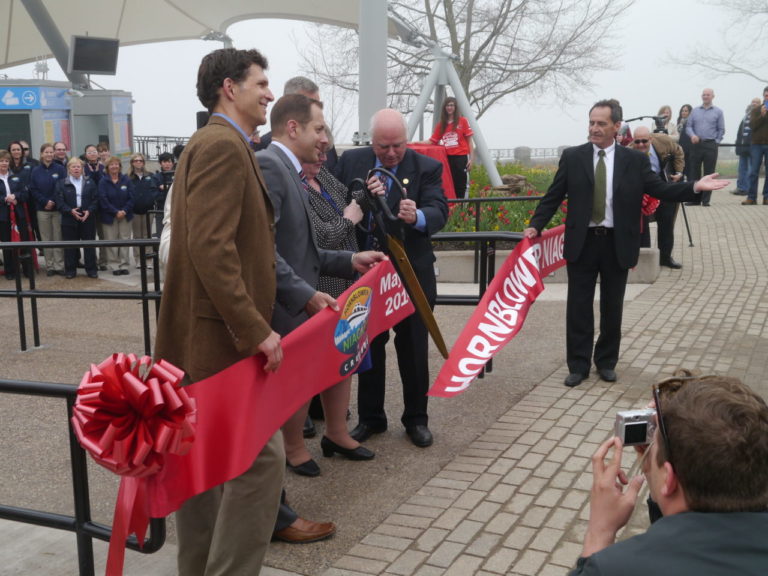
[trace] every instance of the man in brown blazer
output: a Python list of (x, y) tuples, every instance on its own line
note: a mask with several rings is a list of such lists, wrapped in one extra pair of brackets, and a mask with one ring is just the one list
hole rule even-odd
[[(647, 127), (641, 126), (636, 129), (633, 141), (629, 146), (648, 155), (652, 168), (664, 181), (679, 182), (682, 178), (684, 167), (684, 153), (681, 147), (669, 136), (661, 133), (651, 133)], [(655, 218), (657, 225), (657, 244), (660, 255), (660, 265), (675, 269), (681, 269), (683, 265), (673, 259), (672, 252), (674, 245), (674, 228), (679, 202), (661, 200), (655, 214)]]
[[(200, 381), (251, 355), (263, 355), (267, 371), (277, 370), (282, 360), (280, 338), (270, 325), (276, 290), (274, 228), (273, 210), (258, 164), (249, 147), (249, 135), (266, 122), (267, 105), (274, 99), (265, 76), (266, 60), (257, 50), (221, 49), (204, 56), (198, 72), (197, 90), (199, 99), (212, 115), (208, 125), (194, 133), (177, 167), (172, 208), (173, 228), (157, 332), (155, 357), (166, 359), (184, 370), (188, 382)], [(280, 431), (272, 437), (248, 471), (230, 481), (188, 500), (177, 513), (178, 551), (178, 571), (185, 576), (217, 576), (227, 574), (259, 574), (279, 506), (285, 461)]]

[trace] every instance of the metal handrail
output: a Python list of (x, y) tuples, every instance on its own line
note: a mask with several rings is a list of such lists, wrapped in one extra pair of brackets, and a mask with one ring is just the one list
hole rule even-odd
[[(17, 299), (21, 351), (27, 351), (26, 322), (23, 303), (26, 298), (30, 301), (31, 309), (34, 347), (40, 347), (40, 336), (37, 300), (41, 298), (141, 300), (142, 310), (145, 354), (151, 355), (151, 336), (149, 316), (149, 301), (155, 301), (155, 314), (158, 315), (161, 294), (157, 250), (159, 239), (155, 238), (146, 239), (112, 240), (45, 241), (29, 241), (0, 243), (0, 249), (17, 251), (17, 263), (23, 256), (19, 256), (22, 250), (58, 248), (74, 248), (138, 247), (140, 262), (140, 291), (120, 290), (103, 290), (97, 291), (79, 290), (41, 290), (36, 288), (35, 272), (30, 266), (29, 288), (25, 290), (22, 286), (23, 278), (19, 271), (15, 271), (15, 283), (13, 289), (0, 289), (0, 298), (9, 297)], [(149, 258), (153, 260), (153, 290), (149, 290), (146, 265)], [(154, 249), (147, 253), (147, 248)]]
[[(73, 415), (73, 409), (77, 392), (77, 386), (62, 383), (8, 380), (0, 380), (0, 393), (19, 394), (23, 395), (62, 398), (66, 399), (74, 507), (74, 516), (0, 504), (0, 518), (45, 527), (74, 532), (76, 535), (79, 571), (80, 576), (95, 576), (95, 570), (93, 550), (93, 538), (109, 542), (112, 531), (110, 527), (92, 520), (91, 511), (86, 453), (79, 443), (72, 428), (69, 423)], [(165, 518), (150, 520), (148, 537), (140, 545), (134, 534), (125, 543), (127, 548), (148, 554), (158, 551), (165, 544), (166, 532)]]

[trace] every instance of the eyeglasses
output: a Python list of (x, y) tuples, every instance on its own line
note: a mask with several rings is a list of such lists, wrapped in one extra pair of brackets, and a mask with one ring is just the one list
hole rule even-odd
[(634, 142), (634, 144), (647, 144), (649, 141), (649, 139), (635, 139)]

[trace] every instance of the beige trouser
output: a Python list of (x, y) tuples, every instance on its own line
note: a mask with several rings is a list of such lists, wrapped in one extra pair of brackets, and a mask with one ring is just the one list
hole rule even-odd
[(285, 464), (282, 436), (279, 430), (267, 443), (250, 469), (240, 476), (188, 500), (176, 514), (178, 545), (178, 575), (183, 576), (257, 576), (260, 572), (268, 544), (271, 539), (280, 502)]
[[(131, 223), (124, 219), (122, 221), (115, 218), (111, 224), (104, 224), (103, 230), (105, 235), (104, 240), (129, 240), (131, 237)], [(113, 271), (120, 269), (129, 269), (129, 246), (124, 247), (110, 247), (106, 248), (108, 267)]]
[[(133, 218), (131, 221), (133, 237), (135, 239), (149, 238), (147, 223), (147, 214), (134, 214)], [(140, 251), (139, 247), (133, 247), (134, 262), (138, 268), (140, 264)], [(151, 260), (148, 260), (148, 264), (151, 265)], [(145, 253), (148, 251), (145, 248)]]
[[(62, 241), (61, 226), (61, 214), (57, 211), (52, 211), (38, 210), (38, 224), (42, 241)], [(60, 272), (64, 272), (64, 266), (63, 249), (59, 248), (53, 249), (45, 249), (43, 252), (45, 259), (46, 270), (54, 270)]]
[[(97, 215), (96, 228), (96, 233), (97, 239), (101, 240), (105, 240), (106, 238), (104, 230), (105, 225)], [(107, 248), (98, 248), (98, 264), (99, 268), (107, 266)]]

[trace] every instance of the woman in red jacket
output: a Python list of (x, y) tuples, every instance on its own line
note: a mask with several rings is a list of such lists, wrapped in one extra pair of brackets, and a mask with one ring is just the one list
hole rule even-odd
[(472, 139), (473, 133), (466, 118), (459, 114), (456, 97), (447, 97), (443, 104), (440, 121), (430, 139), (431, 144), (442, 144), (446, 149), (455, 191), (457, 198), (465, 198), (467, 186), (467, 175), (471, 168), (474, 158), (474, 147)]

